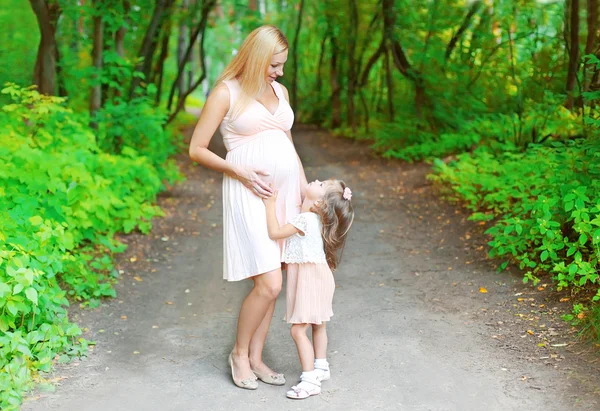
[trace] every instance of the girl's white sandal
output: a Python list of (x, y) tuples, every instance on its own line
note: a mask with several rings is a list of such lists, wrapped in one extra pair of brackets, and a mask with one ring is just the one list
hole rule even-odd
[(295, 399), (304, 399), (314, 395), (317, 395), (321, 393), (321, 384), (319, 380), (306, 378), (302, 378), (299, 384), (295, 386), (292, 386), (290, 390), (286, 394), (288, 398)]

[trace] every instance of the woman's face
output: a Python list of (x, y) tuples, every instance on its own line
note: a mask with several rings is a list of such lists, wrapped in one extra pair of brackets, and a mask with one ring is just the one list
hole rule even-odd
[(278, 77), (283, 76), (284, 72), (284, 64), (286, 63), (288, 56), (288, 51), (287, 49), (282, 52), (273, 55), (271, 59), (270, 64), (267, 71), (267, 80), (269, 83), (275, 81)]

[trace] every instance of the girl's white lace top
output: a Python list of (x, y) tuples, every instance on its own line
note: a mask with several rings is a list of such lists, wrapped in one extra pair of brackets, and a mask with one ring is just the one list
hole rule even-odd
[(284, 255), (284, 263), (327, 263), (324, 250), (324, 246), (321, 233), (322, 224), (319, 216), (312, 212), (304, 212), (295, 217), (290, 223), (302, 232), (295, 234), (287, 239)]

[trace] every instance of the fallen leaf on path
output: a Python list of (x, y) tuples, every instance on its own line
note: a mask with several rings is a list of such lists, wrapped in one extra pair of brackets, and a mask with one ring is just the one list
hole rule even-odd
[(133, 354), (136, 355), (141, 353), (138, 351), (134, 351)]
[(126, 315), (122, 315), (121, 318), (123, 320), (127, 320), (127, 316)]
[(559, 300), (561, 302), (566, 302), (570, 300), (570, 298), (568, 297), (564, 297)]
[(137, 261), (137, 257), (131, 257), (130, 260), (130, 262), (136, 262)]
[(143, 280), (142, 278), (136, 275), (137, 276), (132, 277), (135, 278), (133, 279), (139, 282), (142, 282)]
[(527, 333), (530, 335), (534, 335), (534, 332), (531, 330), (527, 330)]
[(479, 292), (482, 293), (486, 293), (488, 292), (486, 288), (482, 287), (480, 287)]
[(157, 329), (160, 327), (157, 325), (153, 325), (152, 327), (153, 329)]
[(169, 305), (173, 305), (174, 303), (171, 301), (166, 301), (165, 304)]

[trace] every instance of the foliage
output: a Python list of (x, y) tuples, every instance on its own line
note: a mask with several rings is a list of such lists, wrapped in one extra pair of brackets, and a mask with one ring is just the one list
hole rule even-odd
[[(570, 140), (543, 145), (533, 145), (525, 152), (509, 151), (493, 154), (484, 148), (478, 149), (472, 154), (461, 154), (450, 165), (436, 159), (432, 180), (447, 185), (449, 197), (462, 201), (474, 212), (471, 218), (475, 220), (493, 220), (493, 226), (486, 231), (492, 237), (490, 256), (504, 259), (503, 268), (513, 259), (525, 273), (524, 281), (537, 281), (546, 273), (551, 273), (559, 289), (570, 287), (575, 291), (582, 287), (589, 286), (599, 289), (600, 227), (600, 170), (594, 166), (600, 160), (600, 140), (595, 138)], [(593, 299), (600, 299), (600, 292)]]
[[(162, 188), (161, 173), (154, 164), (164, 158), (161, 153), (156, 160), (142, 155), (135, 149), (124, 146), (120, 155), (103, 152), (98, 146), (92, 129), (87, 126), (88, 119), (66, 107), (62, 98), (39, 95), (32, 87), (24, 89), (12, 84), (3, 89), (15, 102), (4, 106), (0, 116), (0, 158), (3, 166), (0, 170), (0, 290), (0, 385), (4, 388), (0, 394), (0, 404), (3, 409), (14, 407), (20, 402), (20, 392), (29, 387), (31, 379), (40, 371), (48, 371), (56, 355), (77, 356), (85, 353), (88, 342), (80, 338), (81, 330), (69, 321), (67, 315), (68, 299), (95, 305), (101, 297), (114, 296), (112, 285), (118, 275), (112, 264), (111, 255), (125, 248), (113, 238), (116, 232), (150, 231), (152, 217), (162, 214), (151, 202)], [(163, 132), (156, 139), (166, 139)]]

